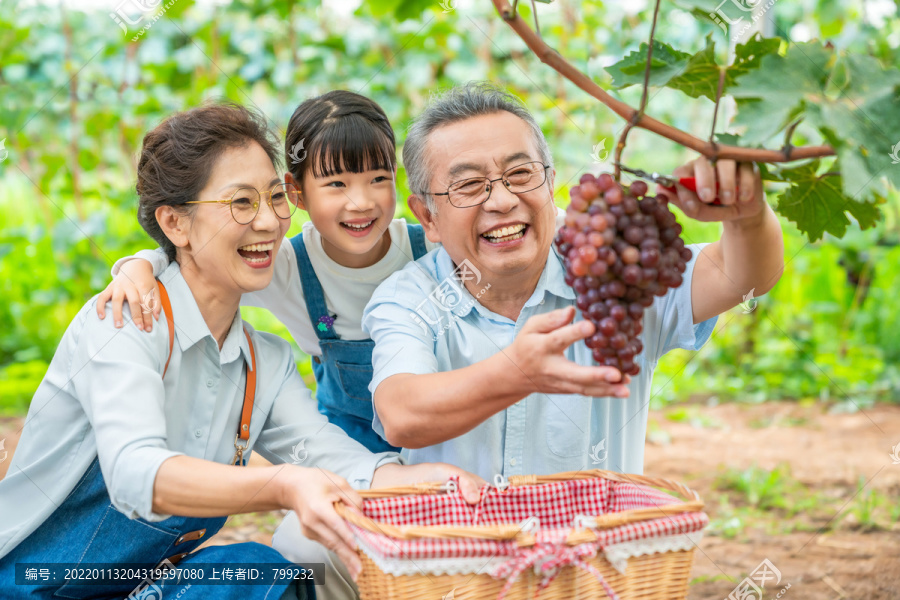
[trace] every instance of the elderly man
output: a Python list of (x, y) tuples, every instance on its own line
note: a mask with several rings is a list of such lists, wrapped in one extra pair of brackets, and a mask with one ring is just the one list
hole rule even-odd
[[(765, 201), (761, 181), (752, 166), (721, 160), (714, 166), (702, 158), (679, 169), (677, 175), (696, 175), (700, 195), (681, 189), (669, 199), (693, 219), (723, 222), (722, 239), (711, 244), (690, 246), (694, 256), (684, 273), (684, 285), (659, 298), (645, 311), (639, 374), (631, 380), (612, 368), (596, 366), (582, 340), (594, 333), (594, 325), (576, 316), (574, 291), (565, 284), (562, 262), (551, 246), (556, 227), (553, 187), (555, 173), (548, 146), (536, 121), (516, 98), (487, 84), (473, 84), (451, 90), (433, 102), (411, 127), (402, 152), (412, 194), (409, 205), (439, 248), (391, 276), (377, 289), (365, 311), (362, 325), (375, 342), (371, 386), (376, 412), (374, 429), (390, 443), (401, 447), (408, 462), (448, 462), (483, 476), (551, 473), (592, 467), (641, 474), (652, 373), (659, 358), (673, 348), (699, 349), (711, 335), (718, 314), (738, 304), (751, 288), (763, 294), (776, 283), (783, 268), (783, 242), (779, 222)], [(723, 206), (714, 206), (716, 180)]]

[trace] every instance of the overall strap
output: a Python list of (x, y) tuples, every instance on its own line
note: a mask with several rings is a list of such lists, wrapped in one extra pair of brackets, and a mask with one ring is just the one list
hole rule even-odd
[(413, 259), (417, 260), (428, 253), (425, 243), (425, 236), (423, 227), (419, 224), (407, 224), (407, 229), (413, 254)]
[[(312, 265), (301, 233), (290, 239), (296, 257), (298, 269), (310, 322), (319, 340), (335, 340), (339, 339), (333, 328), (333, 323), (325, 301), (323, 290)], [(323, 322), (325, 327), (319, 327)]]

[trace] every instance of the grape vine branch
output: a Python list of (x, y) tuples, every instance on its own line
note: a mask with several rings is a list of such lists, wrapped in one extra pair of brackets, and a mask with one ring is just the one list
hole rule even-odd
[(690, 134), (644, 114), (643, 107), (636, 109), (612, 96), (543, 41), (542, 37), (532, 29), (507, 0), (491, 0), (499, 14), (538, 58), (581, 89), (601, 102), (628, 122), (627, 128), (634, 126), (650, 131), (710, 158), (733, 159), (739, 161), (781, 163), (804, 159), (834, 156), (836, 151), (829, 145), (795, 147), (787, 144), (780, 150), (741, 147), (716, 143), (712, 140), (705, 141)]

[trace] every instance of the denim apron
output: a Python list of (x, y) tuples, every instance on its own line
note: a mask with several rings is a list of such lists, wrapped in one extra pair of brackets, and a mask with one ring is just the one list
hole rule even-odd
[[(333, 329), (333, 318), (326, 305), (323, 291), (310, 260), (301, 233), (290, 239), (297, 258), (298, 267), (309, 317), (317, 336), (322, 355), (312, 358), (312, 366), (317, 382), (316, 395), (320, 412), (332, 423), (342, 428), (349, 436), (362, 444), (372, 452), (400, 451), (383, 440), (373, 429), (373, 401), (368, 387), (373, 377), (372, 356), (374, 345), (373, 340), (341, 340)], [(422, 225), (407, 224), (407, 228), (414, 259), (418, 259), (427, 253)]]
[[(96, 457), (62, 504), (31, 534), (0, 561), (1, 597), (6, 600), (44, 598), (93, 599), (121, 599), (140, 589), (132, 598), (151, 600), (197, 600), (214, 597), (220, 600), (279, 600), (289, 588), (295, 598), (315, 600), (314, 587), (302, 582), (274, 582), (274, 576), (263, 585), (188, 585), (174, 577), (145, 582), (124, 581), (95, 585), (86, 585), (70, 582), (30, 585), (15, 585), (15, 563), (28, 563), (38, 568), (51, 563), (63, 563), (74, 568), (80, 565), (111, 569), (118, 565), (142, 566), (148, 568), (161, 567), (165, 560), (179, 568), (216, 563), (230, 563), (237, 567), (254, 563), (274, 567), (288, 567), (293, 564), (272, 548), (255, 542), (210, 547), (192, 553), (200, 544), (220, 530), (227, 517), (173, 517), (157, 522), (127, 518), (112, 505), (99, 463)], [(170, 331), (170, 359), (174, 330), (173, 320), (165, 289), (160, 282), (160, 292)], [(249, 395), (252, 410), (255, 377), (249, 377), (245, 397)], [(241, 465), (246, 464), (241, 451), (236, 454)], [(204, 572), (211, 572), (211, 567), (203, 566)]]

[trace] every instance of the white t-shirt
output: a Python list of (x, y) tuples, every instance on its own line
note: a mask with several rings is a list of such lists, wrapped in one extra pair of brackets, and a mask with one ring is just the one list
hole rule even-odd
[[(388, 229), (391, 243), (387, 254), (372, 266), (360, 268), (351, 268), (339, 264), (327, 256), (323, 248), (321, 235), (309, 221), (302, 226), (303, 239), (311, 263), (321, 286), (330, 315), (336, 315), (333, 327), (339, 338), (347, 340), (363, 340), (368, 339), (361, 326), (362, 314), (375, 289), (388, 277), (414, 259), (405, 219), (393, 219)], [(297, 258), (289, 239), (285, 239), (275, 259), (272, 282), (260, 291), (243, 295), (241, 301), (242, 306), (256, 306), (268, 309), (286, 326), (301, 350), (312, 356), (322, 355), (316, 333), (308, 313), (297, 264)], [(140, 258), (151, 262), (155, 277), (163, 272), (169, 263), (163, 249), (139, 251), (136, 255), (123, 258), (115, 263), (112, 272), (114, 277), (123, 263), (131, 259)], [(439, 247), (425, 238), (426, 251)]]

